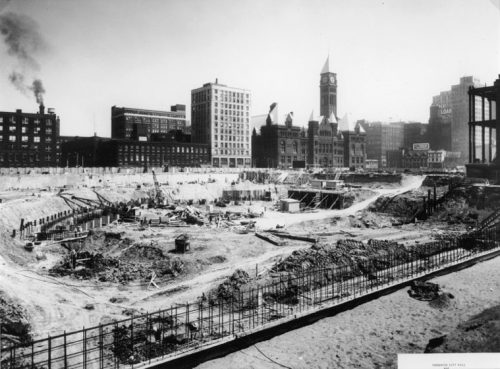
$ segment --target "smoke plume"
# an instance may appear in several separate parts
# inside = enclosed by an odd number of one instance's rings
[[[32,84],[31,88],[30,88],[33,92],[35,97],[38,104],[43,104],[43,95],[45,92],[42,82],[40,79],[35,79]]]
[[[40,64],[36,57],[47,49],[47,44],[39,31],[39,27],[36,21],[29,16],[18,14],[11,12],[0,13],[0,34],[6,47],[7,53],[16,61],[15,69],[10,73],[9,78],[10,82],[20,91],[26,95],[31,91],[35,96],[37,103],[42,103],[45,91],[41,79],[36,76],[40,70]],[[8,3],[8,1],[0,0],[0,12]],[[32,79],[32,83],[26,82]]]

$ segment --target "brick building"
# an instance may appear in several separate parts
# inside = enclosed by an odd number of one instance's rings
[[[307,163],[311,166],[328,168],[329,167],[344,167],[344,151],[343,136],[338,130],[338,125],[334,113],[332,112],[329,118],[322,116],[315,118],[312,112],[309,119],[307,135],[308,139],[308,148]]]
[[[55,167],[58,165],[60,152],[58,139],[60,131],[60,124],[59,117],[55,115],[53,109],[48,109],[48,113],[45,113],[45,107],[41,104],[38,113],[27,113],[17,110],[14,112],[0,112],[0,167]]]
[[[274,168],[305,167],[307,151],[307,139],[305,129],[293,125],[293,113],[291,112],[286,116],[284,124],[279,124],[277,112],[277,104],[273,103],[267,116],[266,120],[266,124],[260,127],[260,134],[257,134],[255,128],[252,137],[252,154],[253,166]]]
[[[62,145],[62,164],[69,167],[78,166],[121,167],[164,167],[169,166],[192,167],[210,165],[209,146],[204,144],[195,144],[187,142],[178,142],[173,140],[167,141],[152,141],[148,142],[142,141],[124,140],[95,137],[75,138],[71,140],[66,140]]]
[[[142,141],[151,141],[151,135],[158,134],[166,134],[173,130],[180,130],[186,133],[187,127],[186,112],[185,105],[178,104],[171,106],[171,111],[164,111],[130,108],[113,106],[111,109],[111,138],[118,139],[128,139]]]
[[[360,123],[351,124],[347,114],[339,121],[338,129],[342,133],[344,149],[343,151],[344,157],[344,166],[355,169],[362,169],[365,167],[366,155],[366,132]]]

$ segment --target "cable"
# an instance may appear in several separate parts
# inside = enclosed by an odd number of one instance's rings
[[[276,361],[268,356],[258,348],[256,344],[252,345],[266,358],[272,362],[284,368],[289,369],[294,369],[290,367],[280,363]]]

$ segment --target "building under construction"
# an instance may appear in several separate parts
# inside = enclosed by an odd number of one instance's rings
[[[498,125],[497,109],[500,98],[500,78],[498,78],[492,86],[469,88],[469,153],[470,163],[466,165],[468,177],[476,177],[485,178],[498,182],[500,181],[500,165],[497,142],[500,142],[500,132]],[[476,109],[479,102],[481,109]]]

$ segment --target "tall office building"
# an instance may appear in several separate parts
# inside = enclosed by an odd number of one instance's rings
[[[468,151],[469,145],[468,141],[469,101],[468,91],[470,86],[475,87],[479,87],[480,81],[472,76],[460,77],[460,83],[451,87],[451,105],[452,109],[451,113],[452,117],[451,124],[451,151],[461,153],[462,163],[469,163],[469,155]],[[476,110],[474,113],[478,120],[480,118],[480,104],[476,104]]]
[[[451,126],[452,116],[451,95],[451,91],[444,91],[434,97],[430,109],[430,114],[428,132],[430,148],[433,150],[444,150],[451,151]]]
[[[459,84],[451,86],[450,90],[442,92],[438,95],[433,97],[433,102],[430,108],[429,131],[429,135],[431,147],[434,150],[444,149],[453,152],[457,155],[457,163],[463,164],[469,162],[468,141],[469,100],[468,93],[469,87],[479,87],[480,81],[472,76],[466,76],[460,78]],[[481,104],[475,104],[476,110],[473,114],[479,119]],[[479,146],[478,141],[474,145]]]
[[[367,159],[377,160],[379,167],[387,167],[387,151],[398,150],[404,146],[404,123],[400,122],[391,123],[373,122],[367,122],[362,120],[357,122],[362,125],[366,132],[366,151]]]
[[[191,126],[192,142],[209,144],[211,153],[213,167],[251,167],[251,139],[250,118],[251,96],[250,91],[219,84],[216,79],[216,83],[206,83],[201,87],[191,91]]]
[[[333,72],[330,61],[329,55],[322,69],[320,76],[320,115],[324,117],[331,117],[332,113],[337,120],[337,78],[336,73]]]

